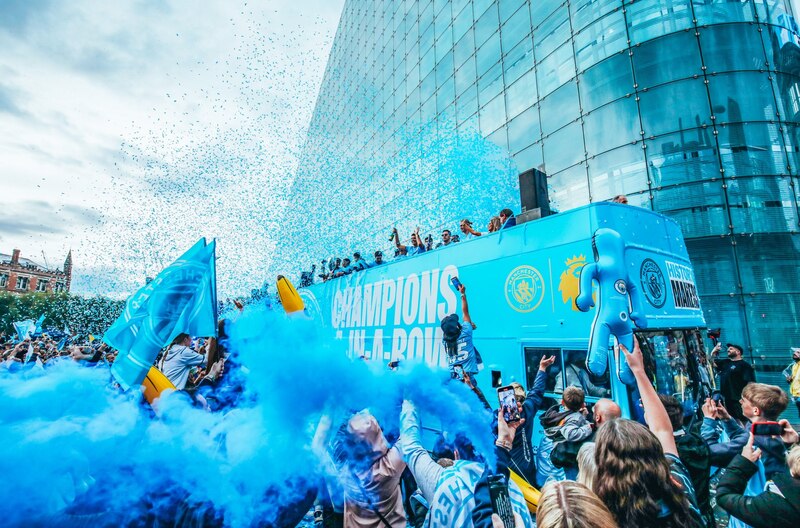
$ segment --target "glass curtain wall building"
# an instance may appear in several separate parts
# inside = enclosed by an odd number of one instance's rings
[[[778,383],[779,371],[790,361],[789,346],[800,346],[800,236],[798,232],[800,153],[800,40],[791,2],[782,0],[426,0],[348,0],[344,8],[293,191],[333,234],[310,234],[331,253],[384,244],[392,225],[421,225],[423,231],[456,228],[462,211],[431,212],[453,189],[451,177],[441,178],[443,164],[458,175],[463,160],[453,153],[464,147],[477,157],[506,151],[516,166],[495,170],[486,186],[485,170],[472,158],[457,185],[475,194],[496,193],[519,212],[518,174],[535,168],[546,174],[551,209],[558,212],[625,193],[631,204],[660,211],[680,222],[692,256],[708,325],[723,328],[723,340],[744,345],[764,380]],[[481,227],[488,218],[474,218]]]

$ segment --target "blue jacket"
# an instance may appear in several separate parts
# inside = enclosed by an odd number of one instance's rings
[[[721,443],[719,439],[720,430],[715,420],[708,418],[704,418],[701,428],[701,436],[708,442],[711,453],[711,464],[718,467],[727,467],[735,457],[741,453],[749,438],[749,432],[733,419],[721,421],[722,428],[728,436],[729,440]],[[788,468],[785,462],[785,446],[780,439],[763,436],[755,436],[754,444],[762,450],[762,459],[767,479],[771,479],[777,474],[788,474]]]
[[[510,452],[510,468],[530,483],[534,485],[536,476],[535,455],[532,442],[535,425],[535,417],[543,401],[547,376],[546,372],[538,371],[533,386],[526,396],[523,406],[522,417],[526,419],[519,433],[515,436],[512,448]]]

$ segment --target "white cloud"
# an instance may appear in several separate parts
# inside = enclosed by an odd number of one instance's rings
[[[220,250],[219,270],[221,291],[237,293],[259,285],[280,241],[280,221],[306,127],[311,114],[343,0],[247,2],[241,1],[81,1],[7,0],[0,4],[0,119],[0,250],[7,252],[17,246],[29,255],[45,251],[51,261],[60,262],[71,247],[76,267],[89,277],[82,282],[85,293],[125,292],[160,269],[201,236],[218,237]]]

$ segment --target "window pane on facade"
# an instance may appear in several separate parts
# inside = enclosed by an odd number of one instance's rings
[[[546,135],[551,133],[568,123],[578,118],[580,114],[576,83],[569,82],[541,101],[541,115],[542,131]]]
[[[633,50],[633,64],[636,81],[641,89],[651,87],[668,82],[698,75],[703,75],[702,66],[697,39],[693,33],[682,32],[663,37],[643,44]],[[669,49],[673,60],[663,61],[663,49]]]
[[[634,85],[630,62],[630,59],[626,53],[612,57],[596,65],[579,75],[579,87],[583,109],[589,111],[611,101],[625,96],[634,92]]]
[[[583,29],[574,38],[576,66],[579,72],[622,50],[627,48],[627,34],[625,26],[625,22],[622,11],[617,11],[600,19]]]
[[[702,79],[698,78],[667,84],[640,94],[641,117],[644,131],[646,136],[654,136],[686,128],[710,124],[710,113],[708,103],[708,95]]]
[[[647,173],[643,149],[641,144],[629,145],[589,158],[587,162],[592,201],[599,201],[608,200],[618,195],[623,194],[627,195],[648,189],[647,178]]]
[[[625,98],[599,108],[584,116],[584,128],[586,144],[586,150],[589,155],[596,155],[616,147],[642,139],[640,132],[639,116],[636,101],[631,98]],[[642,150],[640,145],[638,150]]]

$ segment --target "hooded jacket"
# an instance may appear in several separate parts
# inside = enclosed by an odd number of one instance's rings
[[[776,474],[772,482],[767,484],[767,490],[757,496],[749,497],[743,495],[747,483],[757,470],[756,465],[741,455],[737,455],[720,479],[716,494],[717,504],[733,516],[756,528],[788,528],[797,526],[800,515],[800,479],[791,477],[787,474]]]
[[[380,513],[393,528],[405,528],[406,524],[405,514],[399,482],[406,465],[397,446],[390,448],[376,419],[368,413],[358,413],[350,419],[347,429],[353,444],[358,446],[359,453],[358,460],[353,460],[357,465],[346,463],[343,472],[343,481],[345,496],[344,526],[348,528],[386,528],[376,511]]]
[[[555,405],[546,411],[540,420],[544,429],[545,435],[555,443],[562,441],[579,442],[590,437],[593,430],[586,418],[580,411],[572,411],[568,409],[562,411],[560,405]]]

